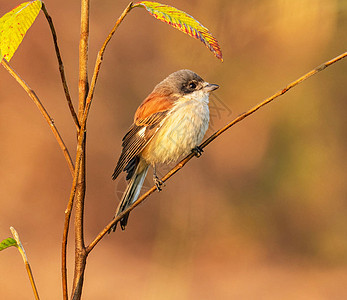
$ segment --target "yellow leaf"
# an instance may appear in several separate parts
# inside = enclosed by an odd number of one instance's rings
[[[188,14],[171,6],[155,2],[147,1],[142,1],[133,5],[133,7],[143,6],[151,15],[157,19],[162,21],[187,34],[199,40],[207,46],[214,54],[214,55],[223,62],[221,49],[217,41],[209,31],[209,30],[191,16]]]
[[[5,59],[9,62],[15,52],[22,41],[27,31],[31,26],[35,20],[42,6],[42,2],[39,0],[35,0],[37,1],[32,1],[23,3],[12,10],[0,18],[0,51]]]

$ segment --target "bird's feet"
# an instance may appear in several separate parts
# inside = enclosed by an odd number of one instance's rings
[[[153,180],[158,192],[162,191],[162,186],[165,186],[165,184],[155,173],[153,176]]]
[[[194,155],[198,158],[202,155],[203,151],[204,152],[202,148],[198,146],[195,147],[191,150]]]
[[[107,233],[110,234],[111,232],[115,232],[115,229],[116,231],[118,220],[116,223],[111,226]],[[117,215],[116,214],[113,218],[113,219],[116,218]]]

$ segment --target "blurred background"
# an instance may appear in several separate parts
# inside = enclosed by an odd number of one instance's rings
[[[346,81],[347,61],[341,61],[313,77],[232,128],[206,148],[201,159],[194,159],[168,182],[162,193],[156,193],[131,213],[128,228],[105,237],[89,256],[82,299],[345,299],[347,276],[347,195]],[[343,0],[271,0],[255,1],[227,0],[162,1],[190,14],[211,30],[223,49],[224,63],[220,62],[199,42],[153,18],[143,9],[133,9],[119,28],[106,51],[88,123],[87,190],[85,214],[85,239],[88,244],[112,218],[125,185],[124,177],[112,181],[111,176],[121,150],[121,140],[130,125],[137,106],[150,93],[154,86],[172,72],[184,68],[194,70],[206,80],[221,85],[211,100],[211,126],[208,135],[253,106],[320,64],[346,51],[347,2]],[[61,299],[61,245],[64,214],[71,186],[71,176],[62,154],[49,128],[32,101],[12,77],[0,67],[0,199],[1,203],[0,240],[10,236],[9,226],[14,226],[19,233],[30,260],[40,295],[44,299]],[[51,35],[45,17],[41,13],[11,61],[11,65],[35,91],[50,113],[74,157],[76,134],[60,81]],[[45,4],[54,21],[71,93],[77,107],[79,18],[80,14],[79,1],[46,0]],[[32,293],[21,258],[15,248],[0,253],[0,280],[1,294],[4,299],[32,299]],[[99,47],[129,1],[91,1],[90,43],[90,76]],[[74,250],[73,234],[69,236],[69,284],[72,279]],[[0,15],[5,14],[21,2],[1,0]],[[145,184],[145,189],[152,185],[150,178]],[[162,167],[160,173],[164,175],[168,168]]]

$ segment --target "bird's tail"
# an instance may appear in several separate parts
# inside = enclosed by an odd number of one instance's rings
[[[143,159],[139,160],[135,171],[131,177],[126,189],[123,195],[119,205],[116,212],[115,217],[117,216],[125,210],[138,199],[142,186],[148,170],[149,166]],[[123,231],[127,224],[129,213],[127,213],[119,222]],[[112,228],[114,232],[115,228],[116,230],[116,225]]]

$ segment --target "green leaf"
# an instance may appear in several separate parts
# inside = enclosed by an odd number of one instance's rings
[[[8,238],[6,239],[2,241],[1,240],[0,247],[0,251],[1,251],[12,246],[17,246],[17,241],[12,238]]]
[[[42,6],[42,2],[39,0],[35,0],[37,1],[32,1],[23,3],[12,10],[0,18],[0,50],[4,58],[8,61],[11,59],[18,47],[22,41],[27,31],[31,26],[35,20]]]
[[[191,16],[184,12],[173,7],[155,2],[147,1],[142,1],[133,5],[133,7],[143,6],[151,15],[157,19],[162,21],[187,34],[199,40],[205,44],[214,55],[223,62],[221,49],[215,37],[213,37],[209,30]]]

